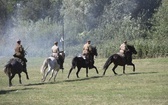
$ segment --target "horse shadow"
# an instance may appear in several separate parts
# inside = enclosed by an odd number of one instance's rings
[[[17,92],[21,90],[29,90],[34,88],[25,88],[23,89],[17,89],[5,90],[0,90],[0,95],[7,94],[14,92]]]
[[[127,73],[124,75],[134,75],[147,74],[154,74],[159,72],[134,72],[132,73]]]
[[[123,76],[123,75],[146,75],[146,74],[154,74],[159,72],[132,72],[132,73],[125,73],[125,74],[116,74],[114,76]],[[103,77],[109,77],[109,76],[103,76]],[[110,77],[111,77],[111,76]]]
[[[94,79],[101,78],[104,76],[95,76],[91,77],[81,78],[82,79],[79,78],[71,80],[67,79],[69,80],[64,80],[64,82],[70,82],[83,81]]]
[[[41,83],[37,83],[27,84],[23,86],[36,86],[46,84],[43,82]]]

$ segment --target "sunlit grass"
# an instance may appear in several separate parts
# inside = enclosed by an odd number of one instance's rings
[[[148,59],[138,59],[132,60],[136,66],[136,70],[133,74],[132,67],[126,66],[126,74],[122,74],[122,67],[116,67],[117,76],[116,77],[112,71],[113,64],[111,64],[107,71],[105,76],[101,77],[103,72],[102,67],[107,59],[96,58],[95,62],[95,66],[99,69],[99,74],[96,74],[96,71],[93,69],[89,70],[89,76],[90,77],[86,78],[85,68],[84,70],[83,68],[79,74],[80,78],[76,78],[76,70],[73,70],[68,80],[67,77],[71,64],[71,58],[66,58],[64,66],[65,70],[64,71],[60,71],[56,79],[56,82],[53,82],[53,78],[50,82],[47,81],[43,83],[41,81],[40,66],[41,68],[42,63],[45,58],[28,58],[28,71],[30,80],[26,80],[25,74],[22,72],[22,85],[19,84],[18,80],[18,76],[16,75],[12,82],[14,86],[12,87],[8,87],[8,80],[7,76],[3,72],[3,67],[5,63],[8,59],[5,58],[5,60],[0,59],[0,64],[1,62],[0,69],[1,69],[0,74],[0,105],[48,105],[46,104],[55,105],[164,105],[168,104],[168,69],[167,71],[168,65],[168,58]]]

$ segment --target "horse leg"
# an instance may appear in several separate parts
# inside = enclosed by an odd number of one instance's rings
[[[79,66],[76,73],[77,78],[79,78],[78,74],[79,74],[81,68]]]
[[[135,65],[132,63],[130,63],[126,65],[130,65],[133,66],[133,72],[135,72]]]
[[[107,69],[105,69],[103,73],[103,77],[105,74]]]
[[[54,74],[54,70],[52,70],[52,73],[49,79],[49,81],[50,81]]]
[[[86,67],[86,77],[88,77],[88,67]]]
[[[22,71],[26,74],[26,78],[29,79],[29,77],[27,71]]]
[[[51,68],[49,68],[49,69],[44,77],[42,81],[44,82],[46,79],[46,78],[51,71]]]
[[[56,77],[58,73],[58,69],[57,71],[56,69],[54,77],[54,83],[55,81]]]
[[[114,67],[112,69],[115,75],[117,75],[117,72],[116,74],[115,70],[118,65],[114,65]]]
[[[123,74],[125,74],[125,64],[123,67]]]
[[[133,66],[133,72],[135,72],[135,65],[133,63],[129,64]]]
[[[19,83],[22,84],[21,78],[21,74],[20,73],[18,74],[19,78]]]
[[[12,85],[12,82],[11,82],[15,75],[16,74],[11,74],[13,75],[9,76],[9,87],[13,86]]]
[[[93,66],[93,69],[94,67],[97,73],[98,75],[99,73],[97,69],[97,67]]]
[[[135,66],[132,62],[133,70],[134,73],[135,71]]]
[[[71,67],[70,71],[69,69],[68,77],[67,77],[68,79],[73,69],[73,67]]]

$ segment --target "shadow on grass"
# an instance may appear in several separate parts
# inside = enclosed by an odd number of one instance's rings
[[[102,76],[92,76],[94,77],[80,78],[82,79],[79,78],[71,80],[68,80],[70,79],[63,81],[65,82],[69,82],[82,81],[93,79],[100,78],[104,77]]]
[[[104,78],[105,77],[118,76],[129,75],[134,75],[147,74],[154,74],[159,72],[133,72],[131,73],[119,74],[114,75],[116,74],[114,74],[110,76],[105,76],[104,74]]]
[[[17,92],[21,90],[29,90],[34,88],[25,88],[23,89],[17,89],[5,90],[0,90],[0,95],[7,94],[14,92]]]
[[[36,86],[46,84],[43,82],[39,83],[35,83],[23,85],[26,86]]]
[[[145,74],[154,74],[159,72],[134,72],[132,73],[126,73],[126,75],[132,75]]]
[[[57,79],[54,83],[54,81],[46,81],[44,82],[34,83],[23,85],[26,86],[35,86],[49,84],[57,84],[65,82],[70,82],[81,81],[93,79],[100,78],[104,77],[102,76],[95,76],[91,77],[81,78],[82,79],[79,78],[71,80],[70,79],[61,81],[57,81]]]

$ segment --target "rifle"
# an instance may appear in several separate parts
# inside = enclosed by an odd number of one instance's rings
[[[24,50],[24,55],[27,55],[27,50],[29,47],[28,45]]]

